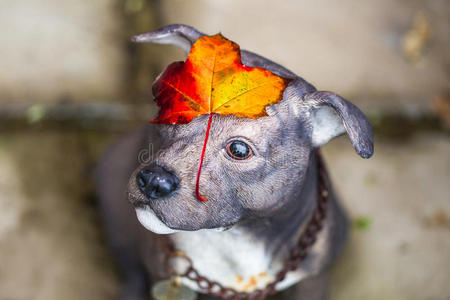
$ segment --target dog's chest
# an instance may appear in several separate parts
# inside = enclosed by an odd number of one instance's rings
[[[173,235],[173,240],[176,244],[176,248],[188,255],[192,260],[194,268],[202,275],[211,280],[219,282],[224,286],[233,288],[240,291],[252,291],[259,288],[263,288],[268,284],[274,281],[277,272],[283,267],[282,258],[275,258],[268,252],[264,243],[247,234],[246,233],[234,228],[227,231],[219,232],[212,230],[203,230],[195,232],[181,232]],[[300,270],[294,272],[290,272],[284,281],[277,285],[277,289],[284,289],[300,281],[306,274]],[[195,283],[187,279],[183,279],[185,284],[191,288],[200,291]],[[174,267],[181,271],[184,269],[184,263],[180,262]]]

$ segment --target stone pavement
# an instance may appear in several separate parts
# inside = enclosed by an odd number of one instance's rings
[[[113,299],[119,281],[112,263],[112,258],[107,250],[89,177],[93,161],[91,152],[103,137],[73,134],[32,132],[17,134],[2,134],[0,138],[0,299],[34,299],[38,300],[81,299]]]
[[[450,287],[447,282],[450,276],[450,137],[444,134],[422,133],[406,141],[392,141],[381,138],[376,140],[374,156],[369,161],[358,158],[345,138],[340,138],[326,147],[324,153],[330,169],[333,183],[354,223],[353,231],[350,241],[341,259],[334,268],[333,275],[331,299],[387,299],[391,300],[404,299],[420,300],[427,299],[450,299]]]

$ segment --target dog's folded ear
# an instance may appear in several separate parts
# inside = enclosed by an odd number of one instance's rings
[[[341,97],[331,92],[317,91],[305,94],[302,98],[302,105],[306,106],[310,112],[310,116],[312,129],[311,137],[313,146],[318,147],[325,144],[332,139],[346,132],[348,135],[357,153],[364,158],[368,158],[372,156],[374,150],[373,145],[373,136],[372,129],[370,124],[362,112],[353,104]]]
[[[169,25],[156,30],[147,32],[133,36],[132,39],[133,42],[142,43],[150,43],[167,44],[171,44],[179,47],[187,53],[189,53],[191,47],[194,42],[200,37],[205,35],[194,28],[190,26],[179,24],[172,24],[174,25]]]

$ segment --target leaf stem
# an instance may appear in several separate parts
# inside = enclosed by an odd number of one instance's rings
[[[206,202],[207,200],[205,197],[200,194],[199,187],[201,171],[205,153],[207,143],[209,135],[210,127],[211,127],[212,119],[214,113],[210,113],[209,116],[208,123],[206,131],[205,138],[201,155],[200,162],[197,174],[196,186],[195,191],[197,199],[202,202]]]

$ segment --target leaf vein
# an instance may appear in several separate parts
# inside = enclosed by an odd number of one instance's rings
[[[214,109],[214,111],[217,111],[218,109],[239,97],[243,96],[243,95],[251,92],[262,87],[266,86],[271,84],[271,82],[267,82],[263,84],[252,88],[245,91],[235,96],[230,99],[229,99]]]
[[[202,104],[198,102],[193,99],[188,95],[181,90],[177,88],[177,87],[173,85],[168,81],[163,80],[162,82],[166,84],[177,92],[184,96],[190,103],[196,106],[198,105],[199,106],[205,110],[208,111],[206,108],[201,105]]]

